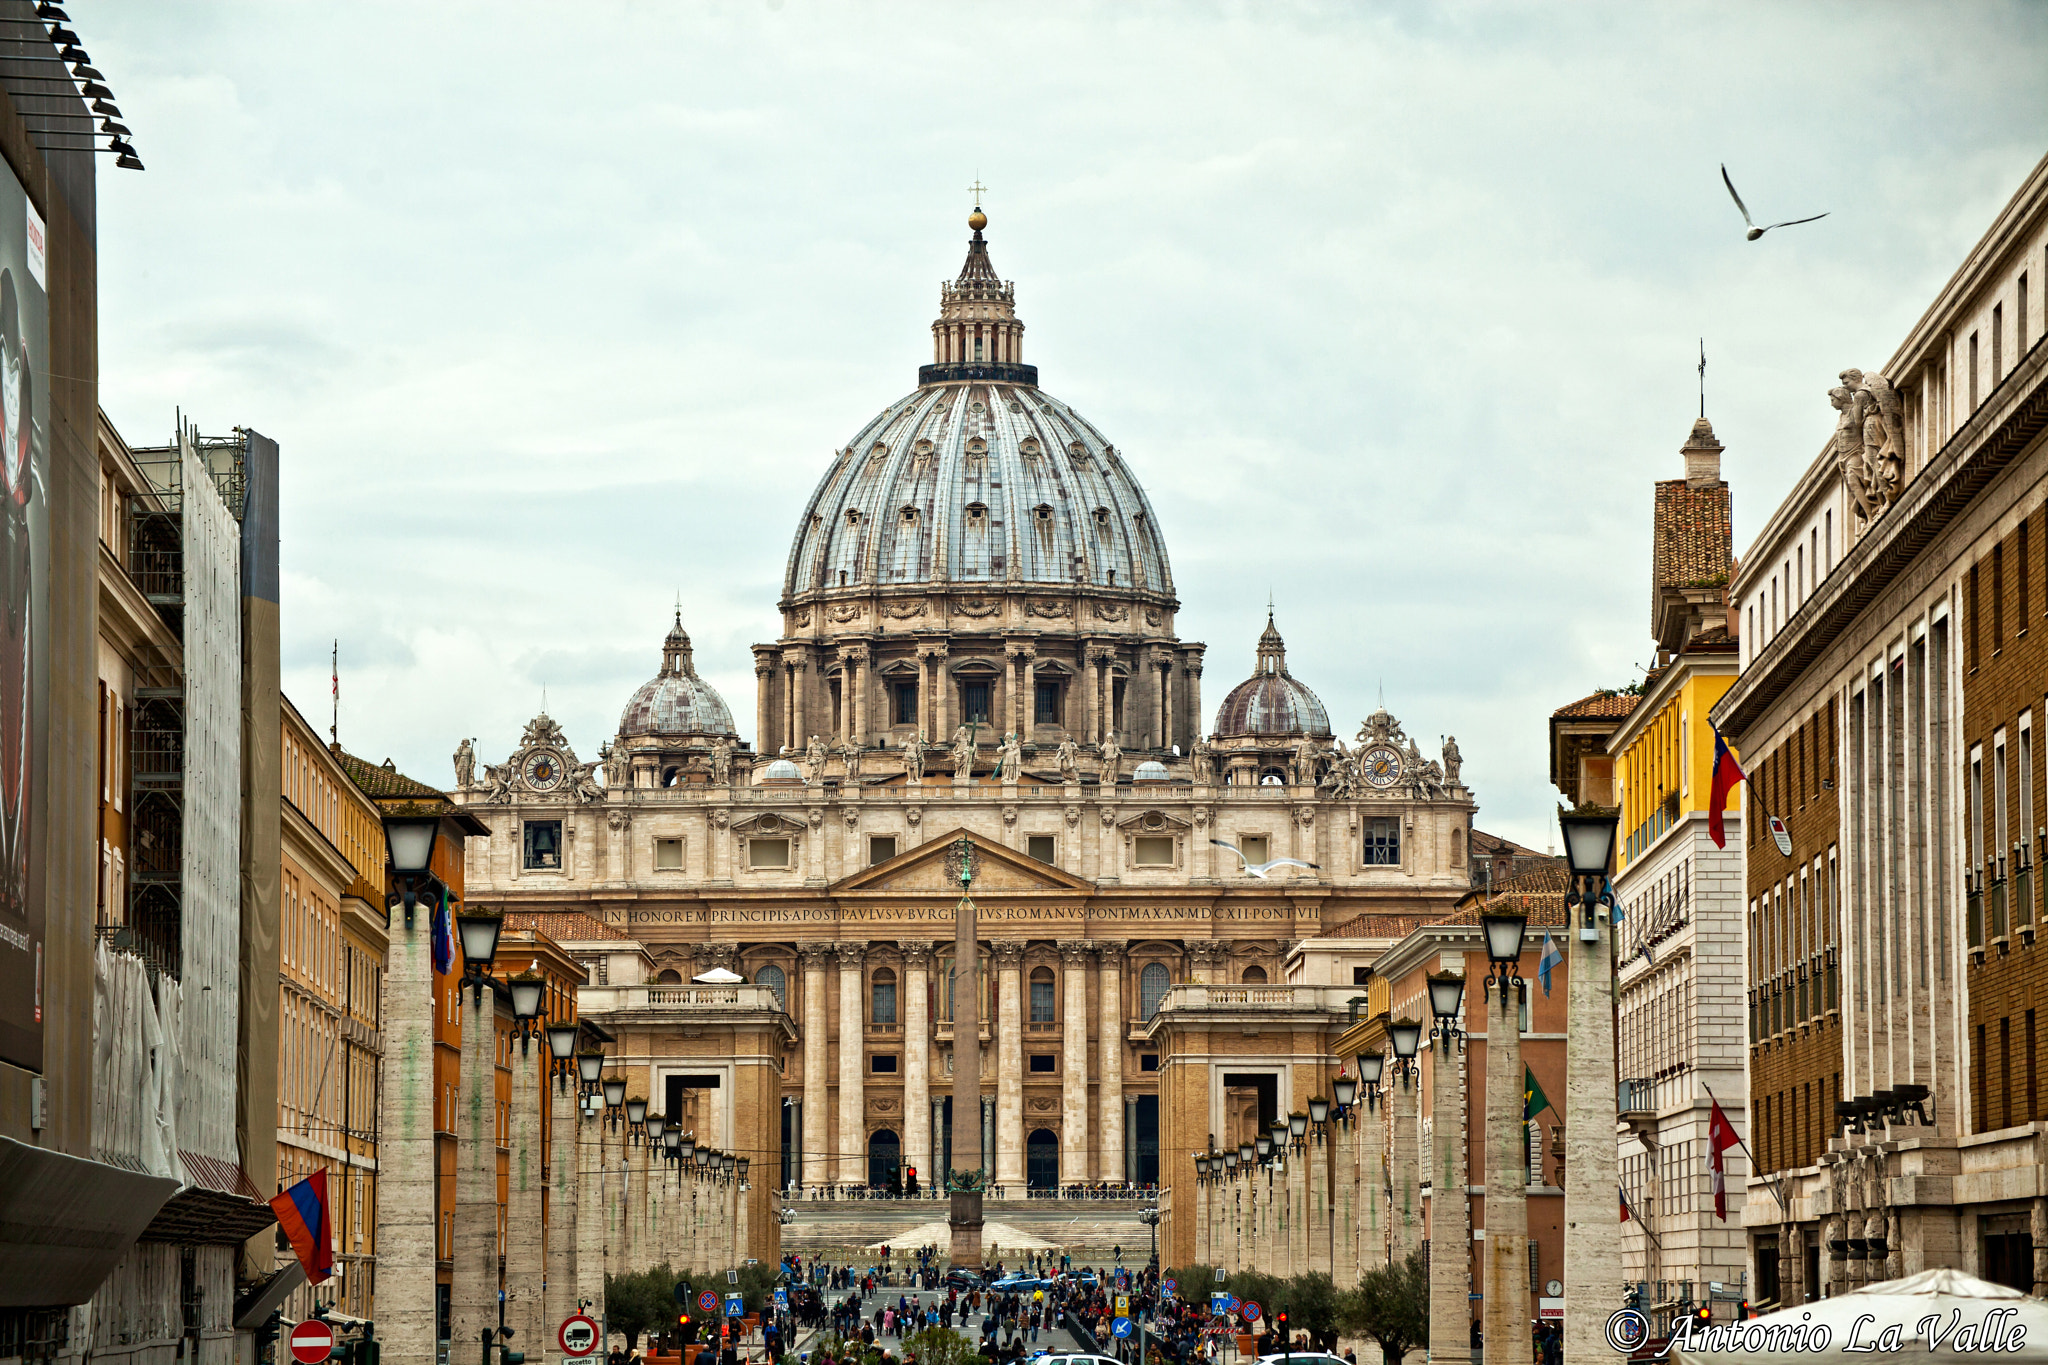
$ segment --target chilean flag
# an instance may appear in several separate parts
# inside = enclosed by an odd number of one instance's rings
[[[1734,786],[1747,779],[1717,727],[1714,732],[1715,738],[1715,759],[1709,805],[1709,833],[1717,847],[1725,847],[1725,833],[1723,814]]]
[[[320,1170],[275,1196],[269,1202],[276,1214],[280,1225],[298,1254],[309,1284],[319,1284],[333,1275],[332,1230],[326,1172]]]
[[[1739,1146],[1742,1141],[1716,1099],[1710,1111],[1708,1159],[1716,1217],[1722,1221],[1726,1220],[1727,1208],[1724,1152],[1729,1148]]]

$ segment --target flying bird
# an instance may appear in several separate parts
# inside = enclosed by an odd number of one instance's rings
[[[1319,864],[1292,858],[1275,858],[1259,864],[1250,864],[1240,849],[1234,845],[1224,841],[1212,838],[1209,842],[1228,850],[1238,857],[1244,871],[1256,877],[1267,880],[1271,869],[1281,866],[1292,866],[1319,870]]]
[[[1746,240],[1755,241],[1774,228],[1812,222],[1829,215],[1825,213],[1795,220],[1788,220],[1763,227],[1756,226],[1747,208],[1733,184],[1723,163],[1721,170],[1724,183],[1742,215],[1747,226]]]

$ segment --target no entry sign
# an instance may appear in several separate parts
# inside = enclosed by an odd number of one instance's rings
[[[333,1329],[324,1321],[310,1319],[297,1324],[292,1330],[289,1344],[293,1359],[303,1365],[316,1365],[329,1359],[334,1345]]]
[[[565,1354],[571,1356],[586,1356],[595,1351],[598,1339],[598,1323],[587,1315],[578,1313],[565,1319],[559,1330],[559,1342]]]

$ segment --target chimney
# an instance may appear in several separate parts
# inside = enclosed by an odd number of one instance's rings
[[[1720,458],[1723,446],[1715,437],[1711,423],[1703,416],[1696,420],[1689,437],[1681,449],[1685,464],[1686,481],[1689,487],[1696,488],[1711,486],[1721,481]]]

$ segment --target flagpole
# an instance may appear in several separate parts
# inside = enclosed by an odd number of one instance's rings
[[[1781,1211],[1789,1211],[1789,1207],[1778,1187],[1777,1179],[1765,1173],[1761,1164],[1751,1151],[1741,1133],[1736,1131],[1737,1144],[1752,1164],[1753,1171],[1764,1176],[1767,1186],[1781,1207]],[[1710,1087],[1702,1080],[1701,1084],[1713,1103],[1718,1106],[1718,1097],[1714,1095]],[[1711,1136],[1709,1143],[1711,1151]]]

